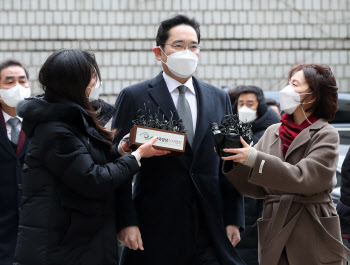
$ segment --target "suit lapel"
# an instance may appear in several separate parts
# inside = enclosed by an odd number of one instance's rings
[[[193,77],[193,81],[196,92],[197,104],[197,121],[195,134],[193,144],[193,148],[194,154],[199,146],[210,125],[211,117],[212,113],[214,110],[214,92],[208,88],[206,84],[200,81]]]
[[[161,72],[160,74],[149,82],[150,89],[149,90],[150,95],[168,120],[172,119],[171,118],[171,113],[173,113],[174,117],[172,118],[177,119],[179,119],[174,103],[167,87]],[[157,113],[156,109],[154,112]]]
[[[4,119],[2,111],[2,109],[0,106],[0,118],[1,122],[0,129],[0,143],[7,152],[15,158],[17,159],[17,157],[14,151],[10,141],[7,135],[6,125]]]
[[[197,104],[197,121],[195,134],[192,149],[197,150],[204,136],[207,131],[209,125],[208,121],[212,120],[211,119],[211,114],[214,109],[214,92],[210,89],[202,82],[193,77],[193,81],[196,92]],[[150,87],[149,92],[151,97],[164,114],[168,121],[171,117],[171,113],[175,114],[174,115],[173,119],[179,119],[174,103],[164,80],[162,72],[148,83]]]

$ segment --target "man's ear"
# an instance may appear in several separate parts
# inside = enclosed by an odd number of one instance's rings
[[[153,48],[153,51],[158,61],[159,61],[163,60],[161,58],[161,54],[162,52],[159,46],[157,46]]]

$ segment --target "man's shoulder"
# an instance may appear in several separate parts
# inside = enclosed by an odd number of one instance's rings
[[[149,84],[151,80],[147,80],[139,83],[133,84],[124,88],[123,88],[122,92],[127,93],[136,93],[144,90],[149,88]]]
[[[213,85],[202,81],[196,78],[193,78],[196,85],[197,85],[201,88],[205,88],[210,90],[216,94],[218,95],[225,96],[226,98],[227,93],[223,90],[218,88]]]
[[[147,90],[153,86],[157,85],[159,83],[163,80],[162,72],[158,74],[158,75],[151,79],[130,85],[130,86],[126,87],[121,91],[124,93],[136,93]]]

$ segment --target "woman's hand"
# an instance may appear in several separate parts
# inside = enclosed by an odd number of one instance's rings
[[[252,147],[245,142],[241,136],[240,139],[240,140],[243,146],[242,148],[234,149],[223,149],[224,152],[233,153],[234,153],[234,155],[226,157],[222,157],[223,160],[230,160],[243,164],[245,163],[251,151]]]
[[[120,145],[124,152],[128,153],[132,151],[129,147],[128,145],[128,141],[123,140],[125,139],[128,139],[130,134],[129,132],[128,134],[124,136],[122,140],[120,141]]]
[[[135,152],[136,152],[143,158],[145,158],[155,156],[161,156],[170,153],[170,151],[162,150],[154,148],[153,149],[153,144],[156,142],[157,138],[158,137],[154,137],[146,143],[140,146]]]

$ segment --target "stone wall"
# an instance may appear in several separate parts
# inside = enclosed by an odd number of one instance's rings
[[[346,0],[182,0],[99,0],[0,0],[0,59],[13,58],[20,60],[29,68],[31,84],[35,95],[41,91],[36,81],[38,72],[45,59],[56,49],[77,47],[90,48],[96,55],[103,76],[103,98],[112,104],[123,87],[151,78],[161,71],[161,67],[155,58],[152,49],[155,45],[156,32],[160,21],[180,12],[195,17],[201,22],[202,48],[196,76],[202,80],[218,86],[235,86],[241,84],[254,84],[266,90],[277,90],[283,87],[287,73],[293,65],[303,63],[321,63],[328,64],[332,67],[341,92],[350,92],[350,1]]]

